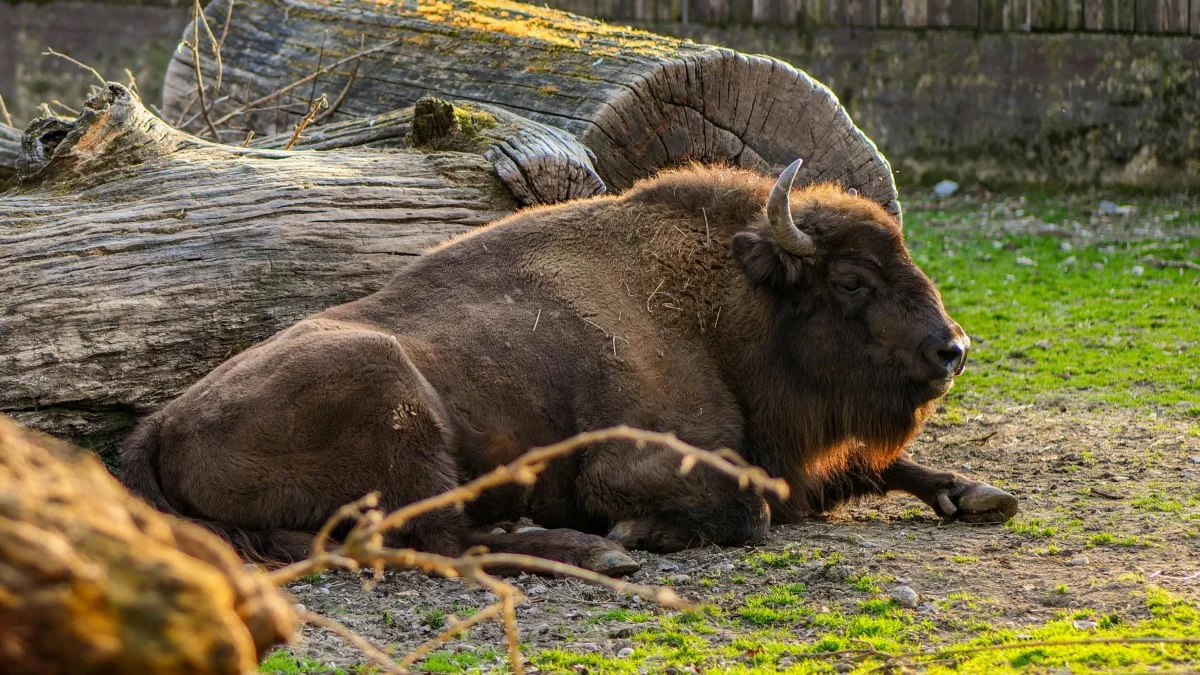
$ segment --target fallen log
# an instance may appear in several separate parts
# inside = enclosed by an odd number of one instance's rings
[[[429,93],[500,106],[572,134],[594,153],[599,176],[618,191],[661,168],[688,160],[725,161],[762,170],[779,169],[801,156],[806,160],[803,180],[841,182],[882,203],[892,213],[900,215],[890,168],[873,144],[854,125],[830,90],[784,62],[613,26],[560,11],[504,0],[235,0],[213,0],[205,10],[206,24],[221,35],[221,68],[200,25],[188,26],[184,40],[201,43],[198,55],[185,45],[174,53],[164,84],[164,115],[194,132],[243,135],[248,128],[264,134],[284,131],[306,114],[313,94],[323,91],[338,99],[333,119],[363,118],[408,106]],[[197,89],[197,72],[207,88]]]
[[[265,575],[246,572],[231,547],[198,526],[162,514],[132,496],[111,477],[94,455],[18,426],[0,414],[0,586],[0,671],[10,675],[49,675],[121,673],[174,674],[249,674],[269,647],[284,641],[294,632],[296,618],[286,597],[269,583]]]
[[[20,422],[104,451],[110,448],[139,416],[164,403],[226,358],[312,312],[374,292],[401,266],[431,245],[513,211],[518,205],[484,153],[495,152],[509,183],[540,200],[602,191],[584,151],[570,138],[514,116],[450,108],[451,121],[418,148],[401,147],[415,117],[412,109],[375,119],[333,126],[299,139],[295,147],[338,148],[324,151],[286,151],[212,144],[176,130],[148,112],[127,88],[110,83],[74,122],[47,117],[34,122],[25,138],[18,186],[0,197],[0,409]],[[473,116],[483,132],[467,134],[454,116]],[[294,139],[291,132],[262,144],[279,148]],[[355,148],[357,144],[390,145],[395,149]]]

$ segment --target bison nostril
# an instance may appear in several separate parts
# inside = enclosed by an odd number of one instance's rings
[[[943,346],[936,351],[936,358],[937,364],[943,368],[948,375],[951,374],[957,375],[962,372],[965,361],[965,349],[957,341]]]

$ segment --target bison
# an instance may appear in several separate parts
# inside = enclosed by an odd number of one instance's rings
[[[622,547],[668,552],[702,544],[737,545],[762,537],[770,525],[828,511],[848,500],[899,490],[913,494],[946,519],[1002,523],[1018,510],[1015,497],[990,486],[918,464],[903,450],[964,366],[970,339],[946,313],[934,285],[910,258],[898,222],[872,200],[827,183],[792,189],[799,160],[775,181],[735,168],[691,166],[644,180],[625,193],[520,212],[443,244],[404,268],[377,293],[314,315],[231,358],[139,426],[124,447],[122,477],[127,486],[159,508],[205,522],[256,556],[283,561],[307,555],[314,531],[343,504],[375,490],[388,510],[450,489],[527,451],[585,431],[621,424],[673,433],[700,448],[726,447],[791,484],[790,499],[767,499],[704,465],[681,475],[679,457],[668,450],[620,442],[595,446],[552,463],[532,487],[494,488],[462,511],[450,509],[423,516],[390,536],[389,544],[454,555],[473,545],[546,557],[613,574],[637,569]],[[492,526],[526,517],[548,530],[507,532]]]

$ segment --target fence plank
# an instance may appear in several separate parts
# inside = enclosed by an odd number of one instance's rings
[[[979,25],[979,0],[927,0],[927,25],[940,27],[975,28]]]
[[[1188,29],[1188,0],[1137,0],[1136,7],[1135,31],[1145,33],[1186,33]]]
[[[1085,0],[1085,29],[1095,31],[1120,32],[1132,32],[1135,28],[1135,13],[1136,8],[1132,0]]]
[[[928,25],[928,0],[880,0],[879,25],[893,27],[922,27]]]
[[[1079,31],[1084,29],[1084,12],[1085,0],[1068,0],[1067,5],[1067,22],[1066,29],[1070,31]]]
[[[879,7],[879,0],[845,0],[845,18],[844,25],[859,27],[874,27],[878,25]]]
[[[978,25],[980,30],[987,31],[1003,31],[1016,30],[1019,24],[1014,15],[1015,8],[1013,0],[979,0],[978,13]]]
[[[1200,36],[1200,0],[1191,0],[1190,5],[1190,19],[1189,24],[1191,35]]]

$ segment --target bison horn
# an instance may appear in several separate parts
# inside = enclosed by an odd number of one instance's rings
[[[795,224],[791,215],[790,192],[797,172],[803,163],[803,159],[798,159],[783,171],[771,192],[767,204],[767,213],[772,232],[780,245],[791,254],[802,257],[814,255],[816,248],[811,236],[801,231]]]

